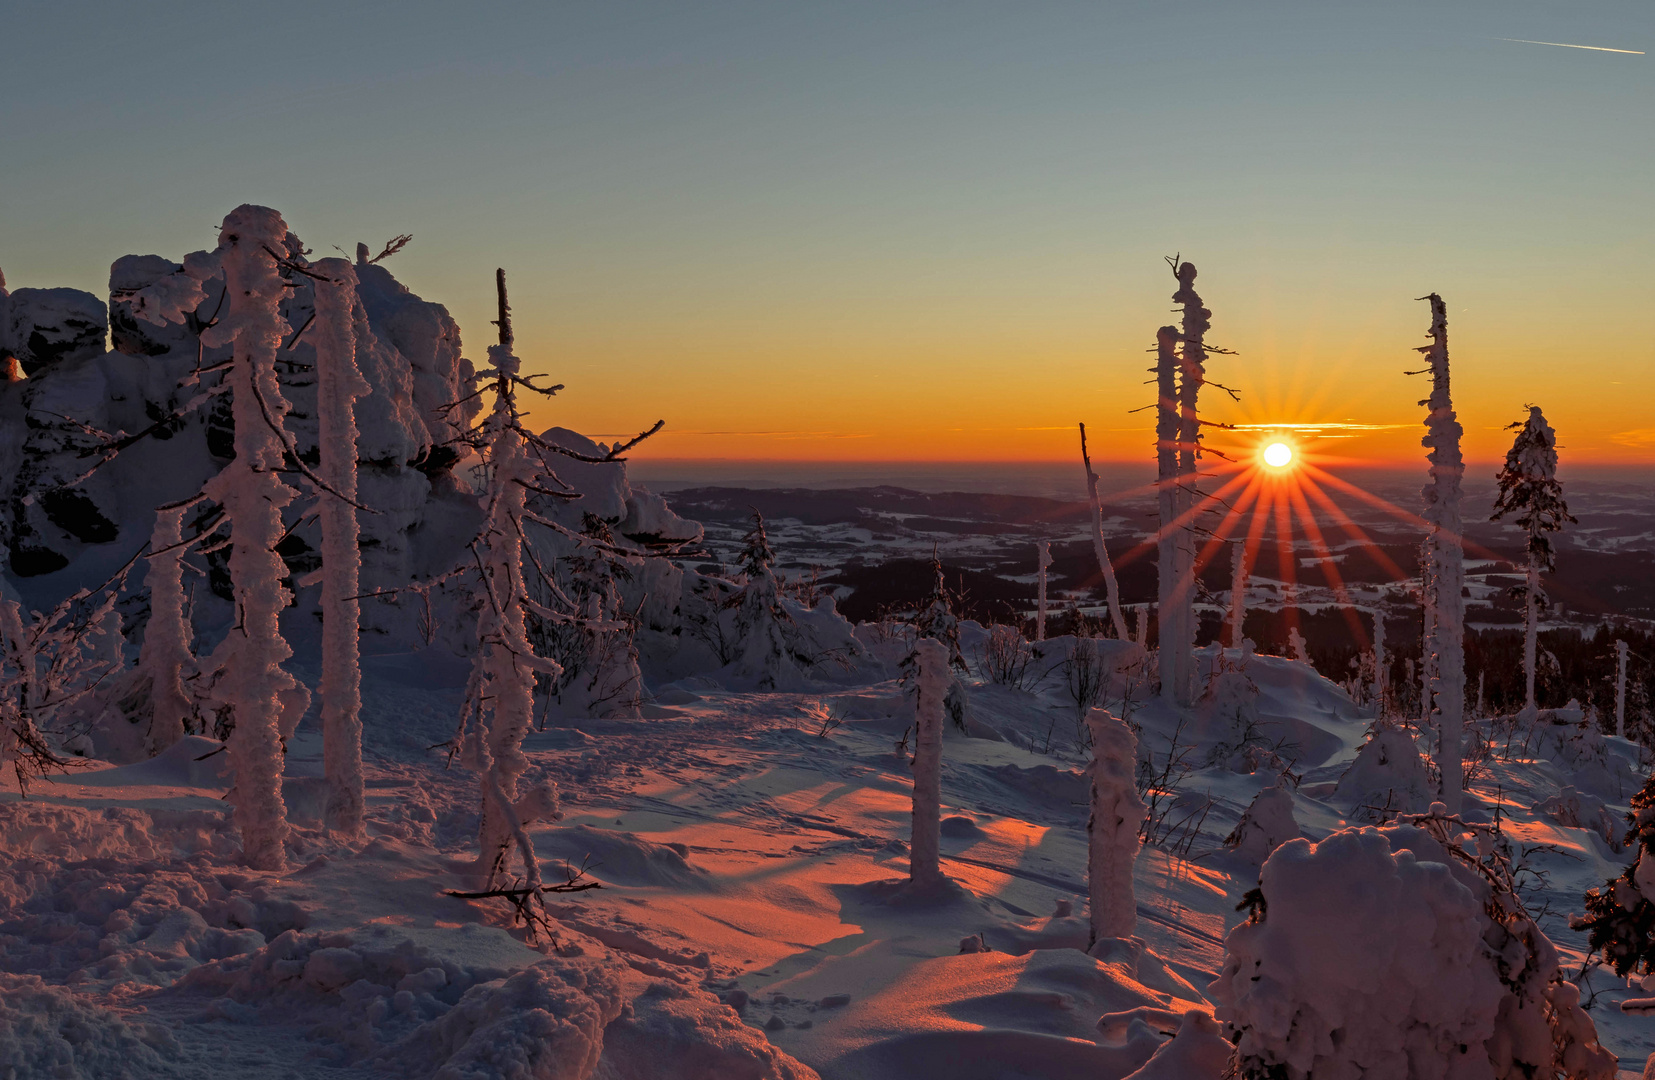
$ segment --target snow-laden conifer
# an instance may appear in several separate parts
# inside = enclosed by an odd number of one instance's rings
[[[319,459],[318,473],[340,496],[322,498],[319,509],[322,551],[321,605],[323,622],[321,696],[325,772],[328,789],[325,818],[328,828],[348,837],[361,834],[364,802],[360,713],[359,608],[360,551],[357,512],[357,428],[354,403],[371,392],[356,359],[356,272],[347,259],[331,258],[317,261],[313,269],[328,280],[315,282],[315,344]]]
[[[185,616],[183,580],[184,545],[182,523],[187,507],[184,503],[158,508],[150,545],[149,568],[145,579],[151,607],[139,656],[139,666],[149,683],[151,721],[144,748],[152,756],[184,737],[195,714],[195,706],[183,683],[195,661],[189,645],[192,635]]]
[[[797,684],[802,676],[795,650],[790,643],[787,631],[793,622],[781,603],[780,585],[774,569],[775,555],[770,545],[762,515],[755,509],[749,530],[745,537],[740,566],[745,580],[733,603],[741,651],[736,666],[762,690]]]
[[[1088,827],[1088,883],[1090,898],[1089,948],[1104,939],[1132,937],[1136,921],[1133,871],[1140,844],[1140,833],[1147,810],[1136,788],[1137,738],[1129,725],[1101,708],[1092,708],[1086,717],[1092,738],[1091,805]]]
[[[558,618],[559,614],[535,604],[527,595],[523,575],[523,526],[526,494],[542,476],[527,448],[515,401],[521,363],[513,352],[513,339],[503,271],[497,271],[499,343],[488,348],[488,366],[479,376],[493,385],[494,405],[480,432],[487,479],[484,530],[474,545],[481,569],[482,602],[478,617],[478,648],[471,683],[465,751],[468,762],[480,773],[483,792],[479,865],[491,885],[501,884],[507,874],[509,853],[515,847],[522,863],[524,896],[540,902],[541,874],[525,825],[559,814],[556,787],[549,782],[523,795],[519,783],[529,764],[521,746],[532,725],[535,676],[539,672],[555,680],[562,672],[556,661],[536,655],[525,633],[525,607],[534,606],[546,617]]]
[[[235,776],[233,803],[247,863],[256,869],[275,870],[285,865],[286,814],[281,789],[283,757],[278,723],[283,709],[278,697],[295,683],[280,665],[292,655],[280,631],[279,617],[291,597],[282,583],[288,572],[275,548],[285,534],[282,512],[296,494],[280,477],[288,447],[280,426],[288,408],[276,378],[275,359],[288,325],[279,312],[286,285],[275,252],[285,250],[286,224],[274,209],[244,204],[224,219],[218,250],[228,299],[218,324],[201,335],[205,346],[233,345],[233,359],[228,372],[234,424],[235,459],[204,486],[204,492],[222,506],[232,540],[228,564],[240,618],[223,655],[224,673],[220,691],[233,712],[235,725],[227,741]]]
[[[1431,708],[1438,736],[1437,762],[1441,773],[1441,797],[1451,813],[1458,813],[1462,795],[1462,752],[1465,688],[1464,653],[1464,576],[1461,501],[1464,466],[1460,443],[1463,432],[1452,405],[1445,303],[1434,293],[1427,297],[1431,307],[1430,345],[1418,349],[1427,357],[1432,381],[1431,395],[1419,404],[1428,408],[1424,445],[1428,450],[1431,480],[1423,490],[1425,504],[1423,516],[1429,527],[1426,543],[1428,575],[1426,581],[1434,632],[1428,639],[1427,654],[1432,661]]]
[[[910,680],[909,693],[914,703],[915,721],[914,777],[910,858],[910,880],[917,888],[941,882],[943,876],[940,867],[940,794],[944,704],[952,676],[946,647],[938,640],[921,638],[909,658]]]
[[[1497,478],[1499,490],[1491,520],[1499,521],[1515,513],[1517,523],[1526,533],[1525,584],[1519,588],[1525,604],[1524,672],[1525,678],[1525,710],[1532,714],[1537,710],[1535,691],[1538,615],[1547,602],[1540,583],[1540,574],[1555,570],[1555,554],[1549,534],[1560,530],[1565,522],[1575,521],[1568,511],[1556,473],[1558,461],[1556,437],[1538,406],[1531,406],[1528,418],[1508,426],[1520,430]]]

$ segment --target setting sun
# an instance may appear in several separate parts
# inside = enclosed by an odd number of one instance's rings
[[[1263,453],[1263,458],[1266,464],[1274,468],[1284,468],[1293,460],[1293,451],[1286,443],[1276,442],[1267,446]]]

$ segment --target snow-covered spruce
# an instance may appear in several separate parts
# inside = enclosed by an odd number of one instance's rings
[[[328,828],[350,838],[361,834],[364,803],[359,648],[360,611],[359,606],[360,555],[357,513],[357,446],[356,401],[371,391],[358,366],[355,341],[356,273],[347,259],[320,259],[312,269],[324,279],[314,282],[317,403],[320,476],[335,490],[337,497],[322,496],[319,511],[322,536],[322,634],[321,715],[324,743],[324,767],[328,790],[325,817]]]
[[[1051,564],[1050,542],[1044,539],[1036,540],[1037,554],[1037,606],[1035,640],[1042,643],[1046,638],[1048,569]]]
[[[932,639],[919,639],[910,658],[911,670],[909,692],[914,704],[915,724],[914,777],[910,855],[910,880],[915,887],[922,888],[939,883],[943,877],[940,867],[940,797],[944,702],[951,679],[948,654],[944,644]]]
[[[1098,477],[1092,468],[1087,447],[1085,428],[1083,423],[1079,425],[1083,463],[1087,477],[1088,493],[1091,516],[1091,529],[1094,552],[1105,581],[1107,602],[1112,626],[1118,639],[1128,640],[1128,633],[1120,601],[1118,581],[1104,541],[1101,504],[1098,488]]]
[[[1592,1021],[1579,1005],[1579,992],[1562,974],[1556,950],[1524,910],[1511,887],[1510,866],[1488,826],[1478,833],[1479,858],[1448,842],[1466,827],[1436,810],[1408,825],[1341,830],[1316,845],[1299,838],[1282,845],[1265,861],[1249,920],[1229,933],[1223,971],[1210,988],[1218,1017],[1234,1041],[1242,1080],[1304,1080],[1367,1076],[1507,1080],[1541,1076],[1585,1080],[1612,1080],[1616,1059],[1599,1045]]]
[[[224,219],[218,252],[225,278],[228,301],[218,324],[201,335],[205,346],[232,344],[235,356],[228,375],[233,408],[235,459],[203,487],[206,495],[221,505],[232,537],[229,570],[241,618],[224,655],[223,696],[233,711],[235,724],[227,742],[235,776],[233,803],[248,866],[273,871],[285,866],[286,813],[282,798],[281,695],[295,684],[280,665],[292,655],[278,624],[291,596],[282,583],[288,572],[275,548],[285,534],[282,512],[296,494],[280,477],[287,449],[281,427],[287,408],[275,372],[276,355],[288,326],[279,311],[286,284],[273,253],[283,249],[288,228],[278,213],[268,208],[244,204]]]
[[[187,506],[171,505],[158,508],[150,545],[149,566],[145,581],[150,600],[150,612],[139,656],[139,666],[149,685],[151,719],[145,742],[145,752],[152,756],[184,737],[195,715],[194,704],[183,683],[195,660],[190,649],[191,634],[184,611],[182,522]]]
[[[1092,708],[1087,717],[1093,744],[1091,770],[1091,808],[1088,823],[1088,884],[1090,899],[1088,949],[1101,940],[1131,938],[1136,925],[1136,905],[1133,886],[1133,871],[1140,844],[1140,833],[1147,810],[1136,789],[1137,738],[1129,725],[1101,708]]]
[[[762,515],[755,509],[750,528],[744,539],[741,567],[745,580],[733,603],[740,653],[736,662],[737,671],[760,689],[790,688],[802,682],[801,658],[788,638],[793,621],[782,606],[779,583],[774,570],[775,555],[769,543]]]
[[[1428,358],[1432,384],[1431,395],[1419,404],[1428,408],[1427,433],[1421,444],[1427,448],[1431,480],[1423,490],[1425,506],[1422,515],[1430,528],[1426,540],[1430,621],[1432,625],[1427,652],[1432,664],[1431,709],[1438,735],[1437,761],[1441,774],[1441,797],[1451,813],[1458,813],[1462,799],[1462,743],[1464,736],[1464,572],[1461,505],[1464,465],[1460,443],[1463,431],[1452,406],[1445,305],[1440,295],[1429,294],[1432,322],[1428,333],[1432,344],[1417,349]]]
[[[478,613],[478,650],[474,664],[465,757],[480,774],[483,797],[478,867],[491,885],[500,884],[508,873],[508,854],[515,846],[522,864],[521,886],[533,899],[540,899],[541,874],[525,825],[559,815],[556,786],[549,782],[519,796],[520,781],[529,764],[521,746],[533,722],[533,695],[536,672],[556,680],[562,671],[555,661],[536,655],[526,635],[524,609],[534,603],[526,594],[522,568],[522,525],[527,491],[540,479],[540,470],[527,452],[514,399],[520,362],[514,353],[503,273],[496,274],[500,293],[500,343],[488,347],[489,367],[481,376],[493,382],[494,404],[483,424],[487,475],[486,524],[477,544],[484,597]]]
[[[1575,521],[1568,511],[1556,473],[1558,461],[1556,437],[1538,406],[1531,406],[1527,420],[1515,422],[1508,427],[1520,429],[1498,475],[1498,494],[1491,520],[1498,521],[1515,514],[1517,523],[1526,533],[1525,584],[1514,590],[1523,596],[1525,607],[1524,671],[1526,712],[1532,716],[1537,709],[1535,692],[1538,614],[1547,602],[1540,584],[1540,574],[1555,570],[1555,554],[1548,533],[1559,531],[1565,522]]]

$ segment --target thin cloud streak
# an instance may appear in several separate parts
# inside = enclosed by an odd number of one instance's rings
[[[1508,42],[1551,46],[1621,54],[1638,55],[1647,55],[1644,51],[1563,43],[1520,39],[1498,38],[1496,40]]]

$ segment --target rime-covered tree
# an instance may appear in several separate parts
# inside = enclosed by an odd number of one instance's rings
[[[1195,617],[1195,520],[1204,498],[1197,485],[1198,462],[1203,453],[1198,405],[1200,388],[1208,383],[1205,364],[1211,350],[1205,339],[1212,315],[1194,286],[1198,272],[1192,263],[1169,258],[1179,287],[1172,298],[1182,311],[1181,327],[1162,327],[1158,333],[1156,377],[1158,398],[1157,449],[1160,524],[1158,534],[1159,665],[1162,697],[1171,704],[1188,705],[1194,701],[1196,676],[1193,650],[1197,625]]]
[[[1497,478],[1498,494],[1491,520],[1498,521],[1514,515],[1516,524],[1526,532],[1526,580],[1516,591],[1523,597],[1525,606],[1524,670],[1525,678],[1525,709],[1532,712],[1537,708],[1535,689],[1538,615],[1547,602],[1540,583],[1540,574],[1555,570],[1555,553],[1549,535],[1575,520],[1568,511],[1556,473],[1558,461],[1556,437],[1538,406],[1530,406],[1528,419],[1508,425],[1519,431]]]
[[[1428,628],[1425,650],[1432,663],[1431,709],[1438,736],[1437,762],[1441,773],[1441,797],[1451,813],[1458,813],[1462,797],[1462,748],[1465,700],[1462,487],[1464,465],[1460,443],[1463,432],[1452,405],[1445,303],[1436,293],[1428,295],[1432,319],[1428,335],[1432,343],[1417,350],[1428,358],[1432,385],[1431,395],[1420,404],[1428,409],[1424,445],[1429,452],[1430,481],[1423,490],[1424,517],[1429,529],[1425,542]]]
[[[286,812],[282,797],[281,695],[294,687],[294,680],[280,665],[292,655],[279,627],[279,617],[291,597],[283,583],[289,572],[275,549],[286,533],[281,513],[297,494],[280,476],[291,450],[281,425],[288,410],[275,371],[276,356],[288,327],[279,308],[288,283],[281,271],[288,227],[276,210],[245,204],[225,217],[216,254],[224,276],[228,304],[217,325],[202,334],[204,346],[231,344],[234,356],[228,370],[234,428],[235,459],[203,487],[204,494],[222,506],[231,537],[229,568],[240,619],[222,649],[222,695],[235,716],[228,754],[235,772],[234,813],[248,866],[273,871],[285,866]]]
[[[319,473],[339,496],[322,499],[319,511],[322,536],[321,606],[323,619],[321,694],[325,773],[328,789],[325,820],[329,828],[351,838],[361,834],[364,804],[359,647],[360,615],[358,596],[361,564],[357,512],[357,428],[354,403],[371,392],[357,362],[357,276],[346,259],[319,259],[313,270],[329,280],[314,283]]]
[[[544,469],[530,452],[516,402],[519,388],[541,389],[520,375],[520,362],[513,352],[513,337],[503,271],[497,271],[499,343],[488,348],[488,366],[477,376],[492,388],[494,405],[476,433],[486,474],[484,529],[473,545],[480,568],[483,598],[478,617],[478,642],[466,707],[463,756],[480,775],[483,796],[478,867],[491,886],[503,884],[509,872],[509,854],[515,846],[521,862],[523,896],[540,903],[542,877],[526,825],[559,816],[557,786],[548,781],[524,793],[520,782],[529,765],[521,746],[532,725],[535,675],[558,679],[562,670],[555,661],[535,654],[524,627],[526,609],[551,619],[568,617],[534,602],[525,588],[523,568],[525,501],[530,490],[543,490]]]
[[[1135,928],[1136,912],[1133,876],[1146,809],[1136,787],[1138,739],[1128,724],[1101,708],[1092,708],[1086,717],[1092,740],[1093,758],[1090,769],[1090,816],[1088,822],[1088,884],[1090,897],[1089,948],[1101,939],[1130,938]]]
[[[158,508],[149,548],[146,584],[150,599],[150,611],[139,655],[139,670],[148,683],[151,718],[144,749],[152,756],[184,737],[196,714],[194,702],[184,686],[187,674],[195,663],[190,647],[191,631],[186,619],[182,576],[185,543],[181,529],[186,505],[174,504]]]

